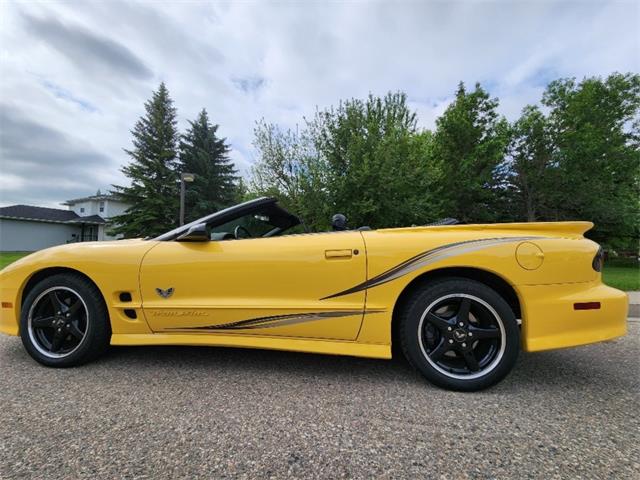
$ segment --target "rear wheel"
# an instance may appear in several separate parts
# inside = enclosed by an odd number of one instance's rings
[[[33,358],[44,365],[56,367],[68,367],[82,364],[98,356],[108,348],[111,333],[106,308],[100,292],[90,281],[78,274],[65,273],[51,276],[38,283],[27,295],[23,305],[21,317],[21,336],[24,347]]]
[[[467,279],[450,278],[426,285],[416,291],[402,310],[400,320],[400,339],[404,354],[412,365],[418,369],[428,380],[441,387],[455,390],[472,391],[483,389],[495,384],[506,376],[515,364],[519,350],[519,329],[513,312],[504,299],[492,289],[481,283]]]

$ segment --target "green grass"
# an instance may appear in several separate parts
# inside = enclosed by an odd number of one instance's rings
[[[4,268],[11,263],[33,252],[0,252],[0,269]]]
[[[608,285],[625,291],[640,290],[640,267],[637,260],[633,259],[609,259],[605,265],[603,275],[603,281]],[[31,252],[0,252],[0,269],[30,253]]]
[[[640,265],[636,259],[630,258],[618,258],[606,260],[603,272],[603,281],[608,285],[621,290],[630,291],[636,291],[640,290]]]

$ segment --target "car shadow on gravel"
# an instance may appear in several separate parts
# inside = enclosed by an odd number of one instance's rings
[[[329,377],[336,381],[351,381],[355,378],[365,379],[374,383],[398,382],[431,386],[402,356],[395,355],[391,361],[343,356],[335,356],[281,351],[216,347],[155,347],[115,347],[100,361],[115,366],[119,364],[140,369],[157,369],[165,365],[191,372],[216,370],[265,377],[270,375]],[[607,388],[628,390],[630,386],[629,377],[616,374],[615,364],[605,361],[606,356],[593,355],[593,347],[580,347],[573,349],[532,353],[521,353],[517,363],[510,375],[494,389],[489,390],[503,393],[531,388],[560,389],[583,388],[596,382]]]
[[[215,347],[147,346],[143,347],[113,347],[101,358],[87,365],[74,370],[81,376],[84,370],[90,375],[95,374],[106,368],[112,371],[120,371],[128,377],[142,377],[159,373],[168,377],[196,378],[202,375],[228,375],[250,376],[255,375],[264,380],[278,382],[285,378],[311,378],[345,383],[357,381],[372,384],[399,383],[434,388],[401,357],[394,357],[392,361],[351,357],[268,350]],[[609,356],[594,350],[604,346],[600,345],[566,350],[521,354],[517,364],[509,376],[489,392],[501,393],[546,390],[580,389],[597,384],[604,388],[627,391],[637,387],[629,376],[621,374],[616,363],[608,360]],[[39,366],[26,354],[18,338],[3,343],[0,352],[0,362],[7,366],[16,363],[26,368]]]
[[[193,371],[202,370],[232,370],[255,374],[275,373],[289,375],[331,375],[337,377],[343,374],[350,376],[371,375],[379,376],[398,375],[412,376],[414,370],[404,359],[391,361],[344,356],[323,355],[309,353],[224,347],[199,347],[154,346],[150,347],[113,347],[99,362],[115,366],[119,364],[134,365],[138,368],[161,368],[164,363],[174,368],[189,369]]]

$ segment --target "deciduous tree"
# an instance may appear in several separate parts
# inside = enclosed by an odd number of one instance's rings
[[[369,96],[366,100],[353,99],[342,102],[337,107],[319,111],[299,131],[283,131],[276,126],[262,122],[258,124],[254,144],[258,153],[258,161],[252,174],[252,190],[257,193],[278,195],[299,212],[313,229],[327,229],[332,214],[339,212],[347,215],[350,225],[380,227],[424,223],[438,215],[432,207],[432,195],[428,183],[428,176],[432,135],[428,131],[420,132],[416,126],[415,113],[408,108],[405,94],[391,93],[384,97]]]
[[[594,221],[596,228],[592,234],[597,240],[606,242],[613,247],[638,249],[640,202],[640,75],[615,73],[604,79],[593,77],[578,82],[574,79],[561,79],[550,83],[543,96],[543,104],[550,109],[549,119],[553,144],[553,163],[558,172],[557,182],[554,187],[555,211],[554,218],[567,220],[586,219]]]
[[[507,121],[497,113],[498,100],[492,97],[477,83],[473,91],[467,92],[464,84],[460,82],[453,102],[436,122],[436,127],[433,150],[434,158],[439,167],[440,178],[436,187],[437,196],[443,212],[464,222],[485,222],[496,221],[500,216],[498,199],[505,187],[505,169],[501,167],[504,161],[509,138],[509,129]]]
[[[537,106],[528,106],[523,109],[521,117],[512,126],[509,148],[511,181],[511,198],[514,209],[512,213],[519,219],[523,218],[529,221],[535,221],[542,218],[548,218],[553,215],[554,177],[558,174],[552,159],[553,151],[553,144],[550,132],[549,122]]]

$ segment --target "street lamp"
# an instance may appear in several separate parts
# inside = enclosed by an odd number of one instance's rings
[[[182,173],[180,178],[181,182],[180,189],[180,207],[179,224],[180,226],[184,225],[185,207],[185,183],[189,183],[193,182],[195,178],[195,174],[191,173]]]

